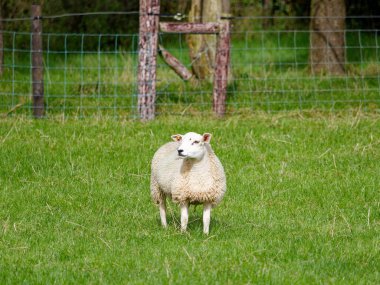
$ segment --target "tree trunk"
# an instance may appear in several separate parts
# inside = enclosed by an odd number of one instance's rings
[[[211,80],[214,71],[216,46],[217,40],[217,35],[197,35],[189,34],[187,37],[187,42],[189,46],[189,50],[192,67],[193,72],[198,79],[206,79]],[[200,22],[204,23],[209,22],[218,22],[221,15],[222,5],[222,1],[218,0],[192,0],[191,7],[189,14],[189,22]]]
[[[178,12],[184,15],[186,12],[188,5],[188,0],[178,0]]]
[[[326,73],[339,75],[345,73],[345,15],[345,0],[312,0],[311,9],[311,17],[312,15],[310,26],[311,37],[310,58],[311,73]]]
[[[272,19],[273,13],[273,7],[272,0],[262,0],[262,13],[263,19],[262,24],[262,28],[265,30],[272,27],[273,25],[273,17]]]

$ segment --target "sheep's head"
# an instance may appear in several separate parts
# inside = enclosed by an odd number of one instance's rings
[[[178,152],[178,156],[182,158],[202,159],[206,151],[205,144],[210,142],[211,138],[211,134],[207,133],[201,135],[193,132],[189,132],[188,134],[182,135],[177,134],[172,136],[173,141],[181,142],[177,150]]]

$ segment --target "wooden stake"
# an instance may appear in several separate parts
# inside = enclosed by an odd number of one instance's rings
[[[32,63],[32,74],[33,114],[35,118],[40,118],[44,116],[44,93],[43,70],[43,61],[42,38],[41,8],[41,5],[32,5],[31,9],[32,13],[32,25],[31,29],[32,35],[32,45],[31,49]]]
[[[228,82],[228,77],[230,58],[230,20],[224,20],[220,22],[220,30],[217,45],[215,65],[214,81],[213,98],[213,109],[215,113],[219,116],[224,116],[226,109],[225,103],[226,99],[227,88]]]
[[[138,107],[140,119],[145,121],[154,119],[155,115],[156,78],[157,49],[160,6],[160,0],[140,0],[140,16],[139,23],[140,21],[139,34],[139,55],[138,78]]]
[[[2,15],[1,7],[0,10],[0,76],[1,76],[3,72],[4,54],[3,50],[4,50],[3,33],[3,28]]]

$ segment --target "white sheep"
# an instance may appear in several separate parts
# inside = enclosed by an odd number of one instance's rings
[[[210,145],[211,134],[207,133],[202,135],[190,132],[184,135],[172,135],[173,142],[167,143],[158,149],[154,156],[152,161],[151,184],[151,193],[153,201],[159,205],[161,222],[163,227],[167,227],[166,216],[166,197],[170,197],[176,203],[180,204],[181,210],[181,230],[186,231],[188,220],[188,209],[190,204],[203,204],[203,232],[208,235],[210,222],[211,208],[219,203],[222,199],[226,191],[226,179],[223,167],[220,161],[213,151]]]

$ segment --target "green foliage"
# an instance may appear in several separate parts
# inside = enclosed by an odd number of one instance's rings
[[[379,279],[380,188],[380,121],[378,116],[356,113],[349,115],[312,113],[293,113],[271,116],[258,113],[250,117],[229,117],[225,119],[167,117],[148,123],[108,120],[31,120],[22,118],[4,119],[0,121],[1,158],[0,163],[0,284],[276,284],[377,284]],[[169,228],[165,230],[160,227],[158,210],[150,200],[149,185],[150,161],[155,150],[169,139],[171,134],[191,131],[201,132],[208,131],[213,134],[212,145],[223,163],[227,172],[228,188],[224,201],[212,212],[211,231],[209,236],[203,236],[201,222],[201,207],[191,209],[188,234],[181,234],[179,230],[179,207],[169,203]]]
[[[0,3],[0,15],[4,18],[18,18],[30,16],[30,7],[33,3],[42,5],[43,15],[57,15],[75,13],[102,12],[122,12],[139,11],[139,0],[134,0],[123,1],[117,0],[110,0],[106,1],[96,0],[91,1],[87,0],[83,0],[79,2],[74,0],[51,0],[47,1],[43,0],[34,1],[28,0],[7,0]],[[101,16],[75,16],[52,20],[44,20],[44,30],[48,32],[65,33],[135,33],[138,29],[138,16],[134,15],[109,15]],[[271,1],[272,10],[269,16],[306,16],[310,15],[310,1],[300,0],[295,1],[275,0]],[[231,10],[234,16],[262,16],[263,12],[262,2],[258,1],[242,0],[231,0]],[[379,11],[379,2],[367,0],[365,1],[346,1],[347,16],[373,15],[375,11]],[[369,18],[365,19],[356,19],[348,21],[349,26],[354,28],[369,29],[374,29],[379,27],[379,21],[375,18]],[[175,1],[161,1],[161,14],[174,14],[178,12],[179,4]],[[5,30],[29,31],[29,21],[16,22],[6,23]],[[287,23],[287,28],[300,28],[308,25],[303,19]],[[248,27],[246,21],[237,21],[234,27],[238,30]],[[275,21],[273,26],[277,29],[285,25],[280,21]]]
[[[79,5],[76,0],[62,0],[36,1],[13,0],[0,2],[0,16],[6,19],[19,18],[26,18],[22,21],[3,22],[3,29],[7,31],[24,32],[30,32],[30,8],[33,3],[42,5],[42,16],[65,15],[72,15],[53,19],[43,18],[43,33],[100,35],[131,34],[138,34],[139,14],[133,14],[125,15],[121,14],[87,15],[73,15],[80,14],[101,12],[139,12],[139,0],[122,1],[118,0],[109,0],[81,1]],[[249,18],[260,16],[264,14],[262,2],[256,2],[244,0],[231,0],[231,13],[239,19],[233,21],[234,31],[243,31],[258,32],[263,29],[263,19]],[[268,16],[274,17],[281,16],[301,17],[310,15],[310,1],[299,0],[295,1],[273,0],[271,4],[271,10]],[[296,29],[307,30],[309,26],[308,18],[274,18],[264,30],[291,30]],[[372,15],[374,11],[379,11],[379,1],[365,1],[359,5],[354,1],[347,1],[348,16]],[[377,18],[369,17],[362,19],[347,19],[347,28],[364,29],[378,29],[380,24]],[[177,1],[161,1],[161,15],[172,15],[179,12]],[[98,42],[95,36],[86,41],[87,48],[94,50],[98,49]],[[124,37],[118,43],[118,48],[130,47],[132,43],[130,37]],[[17,44],[26,50],[29,46],[29,41],[19,39]],[[52,38],[50,42],[51,47],[60,48],[60,41],[56,38]],[[114,42],[112,38],[103,43],[103,48],[112,48]],[[160,20],[173,21],[173,19],[165,17]]]

